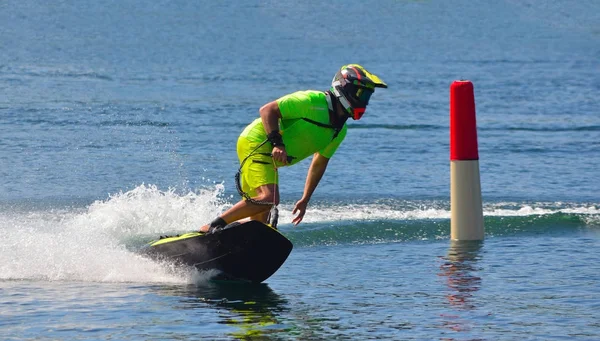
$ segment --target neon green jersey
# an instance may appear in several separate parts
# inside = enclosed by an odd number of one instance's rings
[[[343,126],[337,137],[333,138],[335,132],[333,128],[322,127],[302,119],[305,118],[328,125],[330,124],[328,107],[325,93],[321,91],[308,90],[295,92],[282,97],[276,100],[282,117],[279,122],[287,154],[295,158],[289,164],[294,164],[317,152],[327,158],[331,158],[347,134],[347,124]],[[245,128],[241,135],[250,141],[261,142],[268,139],[260,117]]]

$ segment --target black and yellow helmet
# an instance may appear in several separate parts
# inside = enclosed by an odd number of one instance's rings
[[[360,119],[364,113],[369,100],[376,87],[387,88],[387,84],[382,81],[379,77],[369,72],[363,66],[356,64],[349,64],[343,66],[336,74],[332,81],[332,86],[331,90],[335,95],[347,111],[350,117],[356,120]]]

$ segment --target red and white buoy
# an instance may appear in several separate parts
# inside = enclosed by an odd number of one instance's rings
[[[479,161],[473,85],[471,81],[461,80],[452,82],[450,89],[450,150],[451,172],[451,240],[484,240],[483,216],[479,166]]]

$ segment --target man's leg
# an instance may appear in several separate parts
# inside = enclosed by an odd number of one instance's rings
[[[237,144],[237,151],[241,166],[241,183],[242,191],[251,197],[254,201],[278,204],[279,199],[278,178],[277,171],[274,167],[271,157],[256,149],[259,143],[250,141],[243,137],[239,137]],[[250,201],[245,200],[241,200],[215,220],[211,224],[201,227],[200,231],[204,232],[209,230],[210,226],[219,226],[248,218],[266,222],[272,204],[256,204]],[[251,154],[251,158],[247,157]]]
[[[271,199],[265,201],[278,204],[278,199],[279,195],[278,190],[278,186],[274,185],[270,187],[269,185],[258,187],[257,192],[259,196]],[[268,210],[254,215],[250,216],[249,220],[256,220],[264,223],[268,223],[270,212],[273,205],[264,205],[268,207]]]
[[[266,223],[270,209],[271,209],[272,205],[264,204],[256,204],[246,200],[241,200],[232,207],[223,213],[220,217],[227,224],[246,218],[257,220]],[[269,202],[277,204],[279,203],[279,192],[278,185],[274,184],[269,184],[267,185],[259,186],[256,190],[257,195],[251,198],[254,200],[261,202]],[[209,230],[209,225],[204,225],[200,230],[201,232],[205,232]]]
[[[268,214],[272,206],[268,204],[256,204],[246,200],[242,200],[221,215],[222,219],[229,223],[245,218],[250,217],[250,218],[257,217]],[[278,186],[274,184],[269,184],[258,187],[256,190],[257,195],[251,198],[255,201],[279,204],[275,202],[275,198],[278,197]]]

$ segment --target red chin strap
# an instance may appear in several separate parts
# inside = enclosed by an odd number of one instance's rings
[[[353,108],[353,117],[351,117],[355,120],[360,120],[362,116],[363,116],[366,109],[367,108]]]

